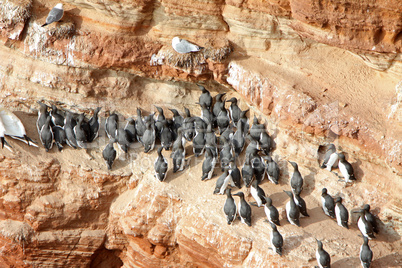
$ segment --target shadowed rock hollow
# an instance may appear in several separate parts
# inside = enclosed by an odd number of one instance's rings
[[[284,257],[278,257],[270,248],[270,230],[262,208],[253,207],[252,228],[237,221],[228,227],[222,209],[226,197],[212,195],[217,177],[201,182],[202,157],[195,158],[190,145],[186,145],[190,167],[174,175],[170,167],[165,183],[160,183],[152,174],[156,151],[145,155],[140,145],[133,145],[127,155],[120,152],[110,173],[101,157],[107,138],[102,127],[99,138],[88,151],[68,148],[59,153],[54,147],[51,152],[8,139],[14,151],[0,150],[0,264],[5,267],[308,267],[315,265],[315,238],[320,239],[331,256],[333,267],[358,267],[361,240],[353,214],[349,231],[340,227],[321,211],[320,191],[325,186],[333,196],[342,196],[348,211],[368,203],[381,221],[381,233],[369,243],[374,253],[373,267],[401,267],[401,189],[402,155],[401,151],[402,45],[402,4],[398,1],[319,1],[315,0],[265,1],[65,1],[63,21],[42,27],[47,15],[57,2],[0,0],[0,102],[22,120],[30,137],[39,142],[35,124],[39,100],[58,103],[58,107],[91,114],[91,109],[101,106],[102,124],[107,111],[118,111],[122,127],[125,119],[136,114],[136,108],[141,107],[146,114],[154,112],[154,104],[163,107],[167,116],[172,116],[166,108],[175,108],[182,112],[185,105],[194,115],[201,115],[197,100],[201,93],[194,82],[202,83],[215,95],[220,91],[239,98],[241,109],[251,108],[249,117],[259,116],[277,145],[272,155],[281,168],[280,185],[274,185],[265,180],[261,186],[279,210],[282,226],[278,228],[284,238]],[[306,184],[302,194],[311,217],[301,219],[302,229],[288,224],[284,212],[292,169],[287,160],[297,162]],[[317,158],[322,156],[318,146],[330,142],[346,153],[356,172],[357,182],[349,187],[338,181],[337,168],[333,173],[320,169]],[[170,44],[175,35],[207,48],[200,53],[185,55],[175,53]],[[253,201],[249,191],[243,186],[247,201]]]

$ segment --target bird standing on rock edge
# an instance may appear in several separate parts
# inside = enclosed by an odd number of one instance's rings
[[[345,155],[343,153],[339,153],[338,155],[339,159],[339,164],[338,162],[339,169],[341,172],[344,178],[346,183],[353,181],[357,180],[356,179],[354,175],[354,173],[353,166],[345,159]]]
[[[240,199],[238,207],[238,211],[241,219],[241,222],[246,224],[251,227],[251,215],[252,211],[250,206],[247,202],[244,197],[244,193],[243,192],[239,192],[235,194],[232,195],[237,196],[241,197],[240,198]]]
[[[326,188],[324,188],[323,187],[321,196],[322,206],[323,210],[326,215],[331,217],[332,218],[336,218],[335,211],[335,204],[333,199],[328,193]]]
[[[270,224],[272,229],[271,236],[271,243],[273,247],[273,249],[278,255],[282,256],[283,236],[282,238],[282,236],[277,229],[277,227],[275,224],[271,223]]]
[[[349,229],[348,224],[349,214],[346,208],[345,207],[342,203],[342,198],[338,196],[335,202],[335,213],[338,225],[342,227]]]
[[[368,268],[370,267],[373,256],[373,253],[368,244],[368,238],[364,236],[363,239],[364,240],[363,244],[360,249],[360,258],[361,264],[363,268]]]
[[[294,201],[294,197],[292,192],[290,191],[285,191],[284,189],[284,192],[288,195],[290,199],[286,204],[286,212],[287,218],[290,224],[300,227],[299,216],[300,218],[300,210],[299,208]]]
[[[46,19],[46,23],[41,26],[43,27],[50,24],[54,22],[60,21],[64,14],[63,5],[62,3],[58,3],[49,13]]]
[[[321,241],[316,239],[318,248],[317,247],[316,256],[317,262],[320,268],[330,268],[331,259],[329,254],[323,249],[323,245]]]
[[[184,39],[180,39],[179,37],[174,37],[172,40],[172,46],[173,48],[176,52],[184,54],[184,53],[197,52],[205,48],[203,47],[201,47],[190,42]]]
[[[112,169],[112,166],[117,154],[116,150],[114,148],[114,143],[117,141],[113,138],[112,137],[109,141],[109,142],[104,149],[102,153],[102,155],[107,165],[109,171],[110,170]]]
[[[162,154],[162,150],[165,148],[162,146],[157,149],[158,156],[154,164],[155,173],[155,177],[160,181],[162,182],[165,180],[168,168],[168,163],[166,159]]]
[[[224,213],[225,213],[228,225],[232,224],[233,222],[236,218],[237,212],[237,208],[234,200],[231,194],[231,189],[227,187],[226,192],[227,198],[224,205]]]
[[[302,177],[300,172],[299,172],[297,163],[289,161],[289,163],[293,166],[294,170],[293,174],[291,178],[290,183],[292,190],[294,194],[300,194],[303,188],[303,177]]]

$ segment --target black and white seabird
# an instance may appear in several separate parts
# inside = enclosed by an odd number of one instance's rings
[[[202,93],[199,98],[199,101],[200,105],[203,104],[205,104],[206,108],[209,110],[211,109],[212,103],[212,96],[211,96],[209,91],[205,89],[205,87],[201,85],[196,85],[201,89]]]
[[[169,109],[173,114],[173,131],[175,135],[176,138],[178,131],[178,130],[181,126],[182,127],[184,119],[183,118],[176,109]]]
[[[318,247],[316,252],[316,256],[317,262],[320,268],[330,268],[331,259],[329,254],[323,249],[323,245],[321,241],[316,239]]]
[[[222,134],[225,130],[225,129],[229,127],[230,121],[230,120],[228,112],[225,107],[225,101],[223,101],[223,106],[222,104],[221,109],[216,118],[216,122],[219,129],[219,133]]]
[[[252,139],[250,135],[248,135],[247,138],[249,138],[250,142],[247,147],[246,150],[246,157],[251,155],[255,155],[258,154],[259,150],[258,142],[253,139]]]
[[[294,201],[293,193],[290,191],[283,191],[289,196],[290,200],[287,202],[286,207],[286,213],[288,221],[293,225],[300,226],[299,217],[300,219],[300,210],[299,208]]]
[[[128,150],[130,146],[130,139],[127,132],[122,128],[118,128],[116,131],[115,138],[117,142],[119,147],[124,153],[128,153]]]
[[[280,171],[278,164],[269,156],[265,156],[262,158],[266,160],[266,173],[270,181],[275,184],[278,184],[279,179]]]
[[[308,213],[307,212],[307,208],[306,203],[303,198],[301,198],[299,194],[295,194],[294,196],[294,200],[297,206],[299,206],[299,208],[301,215],[306,216],[304,217],[309,217]]]
[[[161,182],[165,180],[168,168],[168,163],[166,159],[162,154],[162,150],[165,149],[161,146],[162,147],[159,147],[157,151],[158,155],[158,156],[154,164],[155,173],[155,177]]]
[[[336,153],[336,149],[334,144],[329,144],[325,154],[323,164],[322,162],[321,168],[325,168],[329,171],[331,171],[333,167],[335,167],[334,168],[338,166],[338,154]]]
[[[144,152],[147,153],[154,149],[155,141],[155,128],[152,122],[151,121],[147,121],[146,124],[146,129],[142,138],[142,140],[144,147]]]
[[[43,27],[50,24],[54,22],[56,22],[60,21],[63,16],[64,12],[63,8],[63,4],[62,3],[58,3],[49,13],[46,19],[46,23],[45,23],[41,26]]]
[[[266,202],[264,206],[264,211],[266,215],[269,222],[274,224],[280,226],[279,215],[279,213],[276,207],[272,205],[272,199],[268,197],[265,197]]]
[[[50,113],[51,118],[53,125],[63,127],[64,125],[64,117],[59,113],[58,112],[58,107],[57,109],[56,105],[53,104],[51,105],[52,109]]]
[[[135,120],[132,118],[128,118],[127,120],[126,127],[125,125],[124,129],[127,133],[129,140],[130,143],[132,143],[136,141],[136,135]]]
[[[194,123],[195,119],[192,117],[188,108],[184,107],[186,117],[184,118],[183,123],[183,127],[182,125],[183,131],[183,135],[187,141],[192,141],[195,135],[195,127]]]
[[[76,121],[73,117],[73,114],[69,111],[67,111],[66,114],[64,126],[64,130],[66,135],[66,143],[71,147],[75,149],[77,149],[77,143],[76,138],[74,132],[74,128],[76,125]]]
[[[62,151],[63,147],[66,143],[66,134],[64,128],[60,126],[56,125],[55,124],[52,128],[55,143],[58,148],[59,151]]]
[[[40,134],[40,130],[41,130],[43,125],[45,124],[46,120],[49,115],[48,110],[48,106],[45,104],[39,101],[37,102],[40,106],[38,113],[38,118],[36,122],[37,129],[39,134]]]
[[[332,218],[336,218],[335,211],[335,204],[333,199],[328,193],[326,188],[324,188],[323,187],[321,196],[322,206],[323,210],[326,215],[332,217]]]
[[[212,178],[216,163],[217,157],[213,155],[212,151],[210,148],[206,148],[204,159],[202,166],[202,170],[203,174],[202,177],[202,181],[206,180],[210,180]]]
[[[226,95],[226,93],[220,93],[215,96],[215,103],[214,103],[212,111],[215,118],[216,118],[221,110],[221,106],[225,105],[224,104],[222,98],[222,97]]]
[[[227,198],[224,205],[224,213],[225,213],[228,225],[232,224],[233,222],[236,218],[237,212],[237,208],[234,200],[231,194],[231,189],[227,187],[226,192]]]
[[[109,115],[110,116],[106,119],[105,126],[105,130],[109,139],[111,138],[115,138],[116,131],[118,127],[118,115],[114,113],[113,113]]]
[[[263,161],[261,157],[257,154],[252,154],[251,156],[250,154],[252,169],[253,167],[253,172],[255,180],[260,184],[264,178],[265,176],[265,166]]]
[[[77,123],[77,125],[73,128],[74,132],[74,133],[78,147],[85,149],[86,148],[87,138],[87,134],[84,129],[83,125],[84,123],[84,115],[82,112],[79,117]]]
[[[356,180],[355,176],[354,175],[354,171],[352,165],[345,159],[345,155],[343,153],[339,153],[338,155],[339,159],[339,164],[338,162],[339,169],[345,179],[346,184],[347,183]]]
[[[100,122],[99,113],[101,109],[101,107],[97,107],[94,111],[92,116],[88,122],[90,133],[88,140],[88,142],[93,142],[98,136],[99,132]]]
[[[238,210],[241,220],[241,222],[246,224],[249,226],[251,226],[251,221],[252,211],[250,206],[246,201],[244,197],[244,193],[243,192],[239,192],[235,194],[232,195],[241,197],[238,205]]]
[[[185,154],[185,147],[187,140],[184,138],[183,133],[183,129],[181,128],[178,129],[178,134],[173,144],[172,150],[173,152],[177,150],[182,148],[184,151]]]
[[[253,124],[250,129],[250,135],[252,139],[258,142],[259,142],[261,134],[265,129],[264,125],[259,123],[257,117],[255,116],[254,115]]]
[[[170,150],[173,144],[174,140],[174,134],[170,128],[167,120],[163,120],[165,121],[162,121],[162,128],[160,134],[160,139],[162,147],[164,147],[165,150]]]
[[[45,123],[42,127],[40,131],[40,139],[47,153],[51,149],[53,145],[53,141],[54,137],[52,129],[50,124],[51,120],[51,118],[49,115],[46,119]]]
[[[154,105],[158,112],[158,116],[156,117],[155,124],[155,129],[156,137],[159,138],[163,127],[163,122],[167,120],[166,119],[164,115],[164,112],[162,108],[155,105]]]
[[[220,134],[219,139],[219,145],[221,145],[221,146],[225,143],[224,140],[225,139],[231,143],[232,143],[233,136],[234,132],[232,128],[233,127],[229,127],[225,129],[223,133]]]
[[[359,215],[358,223],[358,227],[361,232],[363,236],[367,237],[369,239],[375,238],[372,225],[371,224],[371,223],[366,220],[365,215],[365,211],[366,210],[362,209],[354,212],[352,213],[358,213]]]
[[[255,200],[258,207],[260,207],[264,204],[266,203],[265,194],[264,190],[260,187],[259,188],[258,181],[256,180],[254,180],[251,186],[250,191],[252,196]]]
[[[200,156],[204,151],[206,142],[205,139],[205,129],[201,126],[196,125],[195,130],[195,136],[193,139],[193,152],[196,157]]]
[[[215,133],[212,127],[212,124],[208,124],[205,134],[205,139],[206,143],[205,145],[205,149],[210,149],[214,157],[218,157],[217,138]]]
[[[116,157],[116,151],[114,148],[114,142],[116,142],[114,138],[113,138],[109,140],[109,142],[104,149],[102,153],[102,155],[107,165],[108,169],[109,170],[113,169],[112,168],[113,163]]]
[[[213,124],[214,120],[213,114],[212,113],[207,107],[205,103],[200,103],[201,109],[201,117],[203,121],[207,124]]]
[[[231,102],[231,104],[229,108],[230,116],[234,125],[236,125],[239,120],[240,120],[240,116],[242,111],[240,109],[237,104],[238,100],[234,97],[233,97],[226,102]]]
[[[235,161],[231,161],[229,165],[229,172],[231,173],[232,179],[233,182],[236,187],[240,189],[241,187],[241,173],[237,166]]]
[[[369,268],[371,264],[373,256],[373,253],[368,244],[368,238],[364,236],[363,235],[363,239],[364,241],[360,249],[360,258],[361,264],[363,268]]]
[[[242,168],[242,178],[244,183],[246,187],[250,187],[251,184],[254,178],[254,170],[251,165],[250,160],[250,156],[246,156],[245,161]]]
[[[374,232],[377,233],[379,232],[379,230],[376,218],[370,211],[370,206],[369,204],[365,204],[363,208],[365,211],[365,217],[367,221],[371,224]]]
[[[232,145],[226,138],[222,137],[223,144],[222,148],[220,152],[220,159],[222,171],[225,168],[229,167],[230,162],[233,161],[234,161],[234,151],[232,147]]]
[[[272,140],[268,133],[267,133],[265,129],[261,132],[261,133],[259,141],[259,145],[260,149],[265,155],[269,155],[271,151],[272,147]]]
[[[249,110],[249,109],[242,111],[240,115],[240,120],[238,120],[244,122],[242,123],[243,129],[243,133],[248,133],[249,129],[249,120],[247,116],[248,115],[246,115]]]
[[[293,166],[294,170],[290,183],[293,193],[298,194],[300,194],[303,188],[303,177],[302,177],[300,172],[299,171],[297,163],[289,161],[289,163]]]
[[[278,255],[282,256],[283,238],[282,236],[277,229],[277,226],[274,224],[270,222],[271,228],[272,228],[271,237],[271,242],[273,249]]]
[[[137,116],[135,125],[136,133],[136,137],[138,141],[142,143],[142,138],[146,130],[146,126],[143,120],[141,112],[141,109],[137,108]]]
[[[237,124],[237,128],[235,133],[234,133],[232,141],[236,156],[236,157],[240,155],[240,154],[243,150],[245,145],[245,133],[242,131],[244,130],[243,125],[243,121],[238,121]]]
[[[178,136],[175,141],[173,145],[171,157],[173,160],[173,173],[184,170],[185,162],[185,148],[184,146],[186,141],[183,136],[182,130],[180,127],[178,131]]]
[[[223,195],[228,185],[232,183],[231,173],[230,173],[228,168],[226,168],[222,174],[218,179],[216,182],[215,191],[214,189],[214,194],[218,194]]]
[[[337,223],[340,226],[349,229],[348,224],[349,215],[348,211],[344,205],[342,203],[342,199],[341,197],[337,197],[335,201],[335,212]]]

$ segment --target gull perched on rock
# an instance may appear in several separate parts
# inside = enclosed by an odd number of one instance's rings
[[[34,141],[26,135],[25,129],[20,119],[14,114],[10,111],[5,108],[0,106],[0,142],[1,142],[0,146],[2,149],[5,145],[7,149],[11,150],[11,147],[4,138],[5,134],[6,135],[14,139],[20,140],[26,143],[31,146],[38,147]]]
[[[63,16],[64,12],[63,8],[63,4],[62,3],[58,3],[49,13],[46,19],[46,23],[41,26],[43,27],[52,23],[55,22],[60,21]]]
[[[180,39],[179,37],[174,37],[172,40],[172,46],[175,51],[179,53],[184,53],[197,52],[204,48],[202,47],[200,47],[184,39]]]

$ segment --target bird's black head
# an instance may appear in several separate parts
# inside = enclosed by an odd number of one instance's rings
[[[237,104],[237,99],[234,97],[233,97],[227,101],[235,104]]]
[[[326,195],[327,194],[327,190],[328,189],[324,188],[322,190],[322,195]]]
[[[342,153],[338,153],[338,156],[340,160],[344,161],[345,159],[345,155]]]
[[[323,249],[323,245],[321,241],[317,239],[316,239],[318,247],[318,249]]]
[[[294,170],[298,170],[298,164],[295,162],[289,161],[289,162],[292,166],[294,169]]]
[[[244,197],[244,193],[242,192],[238,192],[232,195],[237,196],[238,196],[243,199]]]
[[[370,205],[369,204],[365,204],[363,208],[365,211],[369,212],[370,210]]]

